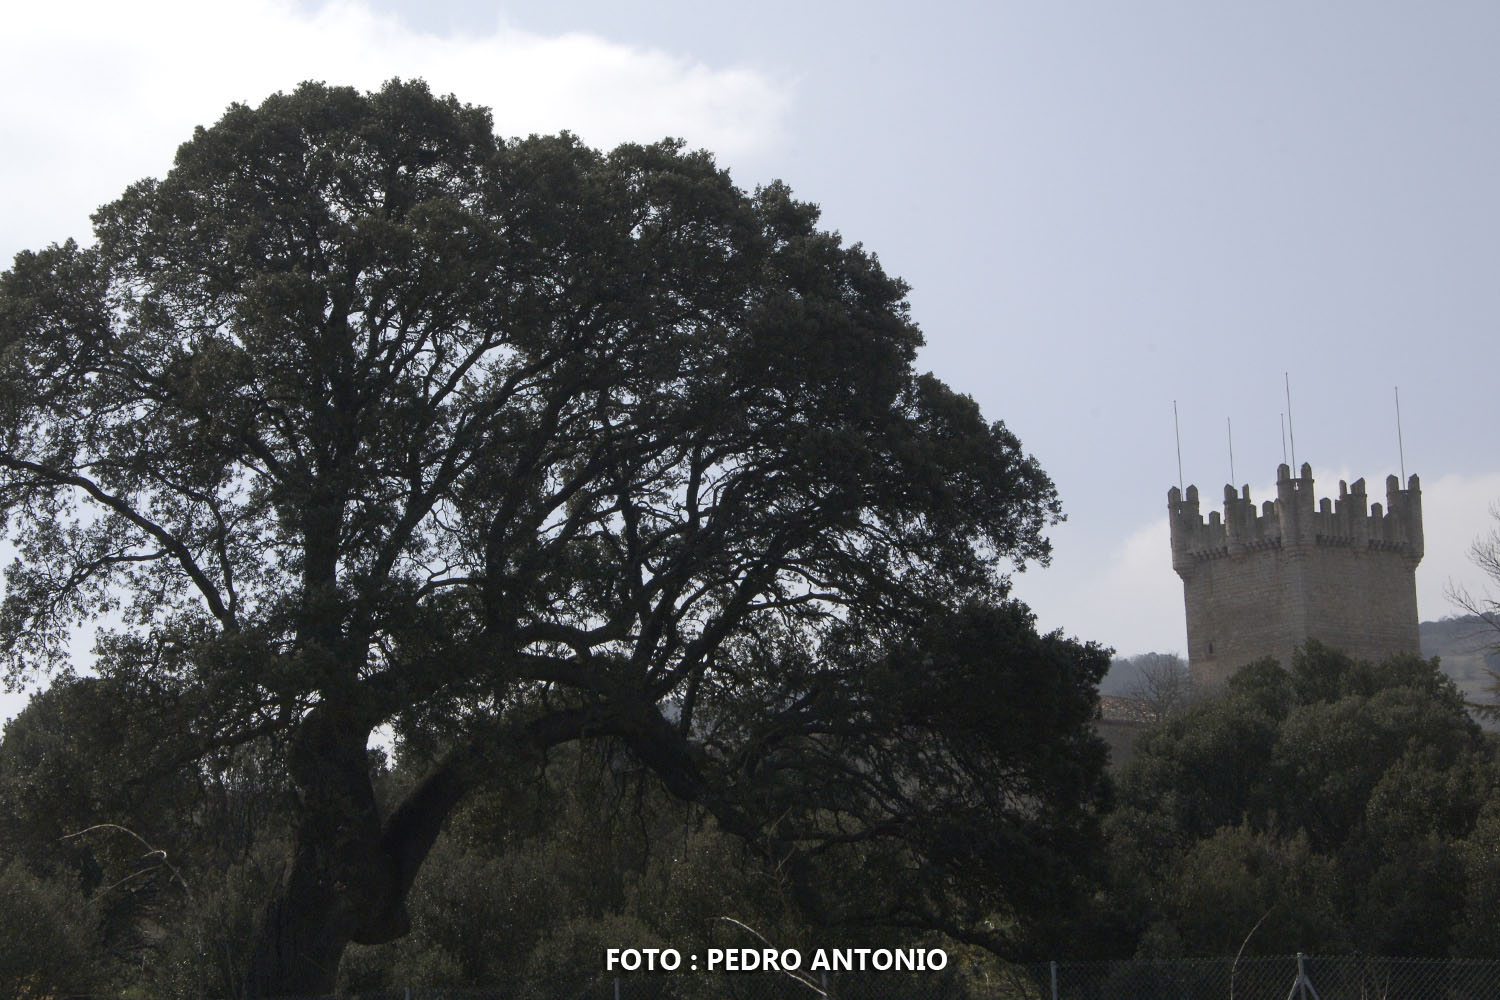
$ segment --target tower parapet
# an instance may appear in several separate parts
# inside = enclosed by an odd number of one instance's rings
[[[1396,475],[1386,478],[1386,503],[1369,504],[1364,479],[1339,484],[1338,498],[1316,501],[1311,466],[1305,463],[1296,477],[1286,463],[1278,467],[1276,499],[1256,506],[1247,487],[1224,486],[1223,510],[1202,515],[1196,486],[1168,491],[1173,567],[1184,582],[1190,664],[1196,682],[1218,684],[1239,666],[1270,654],[1288,664],[1293,649],[1311,637],[1361,658],[1377,659],[1395,652],[1419,652],[1414,572],[1424,553],[1420,483],[1414,474],[1403,489]]]

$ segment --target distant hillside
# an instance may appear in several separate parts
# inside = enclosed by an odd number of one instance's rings
[[[1140,664],[1148,658],[1155,658],[1163,654],[1147,653],[1132,657],[1117,657],[1112,661],[1108,672],[1099,684],[1100,695],[1130,697],[1140,683]]]
[[[1453,679],[1468,700],[1481,703],[1500,700],[1488,687],[1494,680],[1487,670],[1500,671],[1500,653],[1495,649],[1500,643],[1500,634],[1475,617],[1469,616],[1422,622],[1418,629],[1423,657],[1440,657],[1443,672]],[[1160,658],[1161,654],[1147,653],[1136,657],[1116,658],[1099,688],[1105,696],[1128,696],[1136,693],[1140,682],[1142,667]]]
[[[1500,653],[1495,649],[1500,642],[1500,634],[1474,616],[1467,616],[1420,623],[1419,630],[1421,647],[1424,657],[1439,656],[1443,672],[1454,680],[1470,701],[1483,703],[1497,701],[1497,696],[1487,688],[1495,681],[1488,670],[1500,671]]]
[[[1116,770],[1132,760],[1135,741],[1158,711],[1191,698],[1190,686],[1175,691],[1170,684],[1163,686],[1162,680],[1173,666],[1182,670],[1183,660],[1174,654],[1145,653],[1136,656],[1116,658],[1101,683],[1101,718],[1097,730],[1110,746],[1112,765]],[[1442,671],[1455,682],[1468,702],[1481,704],[1500,703],[1500,695],[1489,688],[1497,681],[1490,671],[1500,672],[1500,633],[1475,616],[1420,622],[1419,636],[1423,657],[1439,657]],[[1500,730],[1500,722],[1480,720],[1485,729]]]

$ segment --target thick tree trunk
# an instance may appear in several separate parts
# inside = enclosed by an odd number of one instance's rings
[[[251,958],[248,964],[244,995],[249,998],[326,995],[334,991],[339,960],[352,937],[352,924],[333,875],[315,848],[299,839],[290,869],[277,894],[264,911],[256,928]]]
[[[404,902],[414,879],[450,812],[478,776],[511,770],[550,747],[590,735],[623,737],[676,794],[688,801],[701,800],[705,786],[683,737],[650,706],[634,704],[560,710],[533,719],[507,732],[496,732],[480,754],[459,752],[429,773],[382,822],[375,802],[366,747],[369,729],[350,713],[339,713],[325,704],[308,714],[294,739],[289,769],[299,795],[293,852],[287,872],[257,925],[245,982],[245,997],[256,999],[331,994],[335,988],[339,961],[349,943],[376,944],[400,938],[410,929]],[[736,832],[747,834],[753,830],[743,818],[727,811],[720,819]]]
[[[277,891],[257,923],[245,980],[245,996],[252,998],[317,995],[333,993],[339,961],[349,943],[376,944],[398,939],[410,930],[404,902],[417,873],[448,816],[468,786],[466,761],[450,760],[435,769],[382,821],[375,801],[366,746],[369,728],[322,706],[306,718],[294,741],[290,770],[299,794],[292,858]]]
[[[303,721],[291,747],[290,771],[298,793],[292,857],[275,896],[263,912],[256,929],[246,976],[246,995],[253,998],[332,993],[342,952],[351,941],[369,936],[371,916],[400,913],[396,875],[382,847],[382,825],[371,782],[366,745],[370,728],[352,716],[321,705]]]

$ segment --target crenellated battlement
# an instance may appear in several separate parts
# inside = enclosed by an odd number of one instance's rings
[[[1189,658],[1195,679],[1211,684],[1221,682],[1236,668],[1268,654],[1287,662],[1299,643],[1313,637],[1361,658],[1377,659],[1394,652],[1418,652],[1414,572],[1424,553],[1420,483],[1414,474],[1403,489],[1397,476],[1387,477],[1385,503],[1369,503],[1364,479],[1340,484],[1337,498],[1316,499],[1311,466],[1305,463],[1296,477],[1285,463],[1278,467],[1276,498],[1256,506],[1247,486],[1224,488],[1223,509],[1203,515],[1196,486],[1168,491],[1173,568],[1183,580],[1188,623]]]
[[[1311,465],[1304,463],[1299,477],[1293,477],[1287,464],[1278,466],[1277,497],[1256,507],[1247,484],[1237,494],[1233,486],[1225,485],[1222,514],[1216,510],[1202,517],[1197,486],[1188,486],[1185,496],[1174,486],[1168,494],[1174,569],[1183,569],[1181,564],[1290,545],[1354,547],[1399,554],[1416,562],[1424,555],[1420,480],[1413,474],[1404,490],[1394,474],[1386,479],[1386,503],[1369,503],[1364,479],[1339,483],[1339,497],[1315,500]]]

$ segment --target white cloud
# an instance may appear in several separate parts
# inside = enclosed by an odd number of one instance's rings
[[[1108,617],[1110,642],[1122,656],[1152,651],[1186,654],[1186,630],[1181,581],[1172,569],[1169,525],[1163,517],[1132,532],[1114,552],[1097,580],[1101,605]]]
[[[17,250],[87,233],[87,215],[136,179],[165,173],[175,149],[196,125],[212,123],[234,101],[252,104],[308,78],[372,89],[393,76],[427,79],[435,91],[493,108],[497,132],[507,136],[569,129],[597,147],[677,135],[731,160],[775,146],[790,105],[790,89],[751,69],[711,68],[687,58],[613,43],[587,34],[542,37],[500,23],[484,36],[442,36],[416,29],[355,2],[334,2],[308,13],[283,0],[247,0],[234,4],[207,4],[189,0],[146,0],[130,4],[63,1],[8,10],[0,40],[0,171],[0,262]]]
[[[1120,656],[1150,651],[1186,653],[1185,624],[1181,583],[1172,569],[1167,521],[1164,517],[1133,530],[1102,559],[1097,556],[1092,539],[1075,537],[1076,525],[1064,524],[1051,531],[1055,556],[1050,568],[1029,571],[1014,578],[1016,596],[1034,608],[1041,630],[1062,629],[1065,633],[1113,647]]]
[[[1434,619],[1463,613],[1447,596],[1450,587],[1464,587],[1477,596],[1487,591],[1500,599],[1500,581],[1489,581],[1469,559],[1470,548],[1477,539],[1496,526],[1490,510],[1500,499],[1500,472],[1478,476],[1446,476],[1422,482],[1425,549],[1424,559],[1417,572],[1419,608],[1423,619]]]
[[[687,58],[621,45],[585,33],[546,38],[499,23],[483,36],[442,36],[416,29],[355,2],[334,2],[309,13],[284,0],[246,0],[230,5],[171,0],[112,3],[63,1],[49,4],[11,5],[0,30],[0,242],[0,270],[20,248],[36,248],[70,237],[89,240],[88,214],[139,178],[164,174],[177,147],[197,125],[214,123],[232,101],[253,104],[309,78],[372,90],[391,77],[425,78],[435,91],[493,109],[497,133],[507,136],[570,130],[597,147],[676,135],[727,160],[770,151],[780,140],[791,89],[748,68],[712,68]],[[25,696],[0,692],[0,722],[19,711]]]

